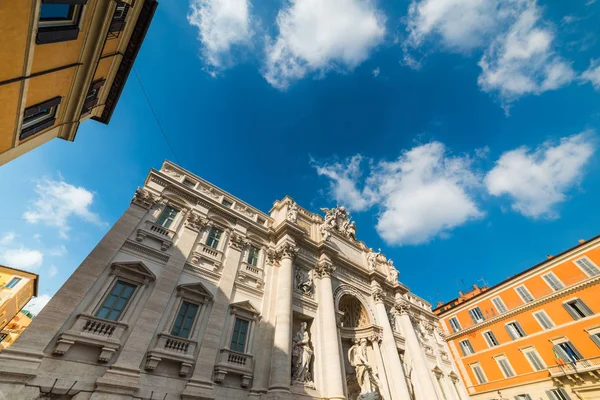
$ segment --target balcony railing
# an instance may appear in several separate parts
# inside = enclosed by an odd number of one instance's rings
[[[252,380],[254,364],[253,355],[244,353],[237,352],[223,348],[220,352],[215,370],[214,378],[216,382],[222,382],[227,373],[231,373],[241,375],[241,387],[248,387],[251,379]]]
[[[154,349],[148,352],[145,367],[146,370],[154,370],[159,363],[164,359],[171,360],[179,363],[180,367],[179,372],[179,376],[186,376],[195,362],[194,354],[197,346],[196,341],[170,335],[165,333],[158,334],[158,340]]]
[[[196,265],[202,257],[203,258],[219,263],[222,261],[223,256],[222,252],[209,246],[200,243],[192,253],[191,258],[191,262]]]
[[[552,377],[556,377],[582,373],[595,370],[600,369],[600,357],[595,357],[593,358],[583,359],[575,362],[560,364],[555,365],[548,367],[549,372]]]
[[[174,235],[175,235],[175,231],[166,228],[151,221],[147,220],[146,222],[145,220],[146,225],[146,229],[147,229],[151,232],[160,236],[162,236],[169,239],[173,239]]]

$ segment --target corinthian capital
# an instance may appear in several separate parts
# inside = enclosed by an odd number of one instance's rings
[[[331,262],[324,260],[320,260],[315,267],[315,271],[316,275],[320,278],[327,277],[331,277],[331,276],[336,269],[336,268]]]
[[[298,248],[292,243],[287,242],[283,244],[277,249],[281,252],[281,257],[284,258],[289,258],[294,259],[298,251]]]
[[[277,266],[280,264],[282,253],[281,255],[281,251],[274,249],[270,249],[266,252],[267,258],[267,262],[272,265]]]
[[[198,231],[199,231],[208,225],[209,220],[198,215],[192,212],[190,213],[189,213],[185,221],[185,226],[193,230]]]
[[[375,287],[374,289],[373,287],[372,295],[375,302],[383,302],[383,301],[385,297],[385,293],[381,287]]]
[[[410,305],[407,301],[403,300],[398,300],[395,304],[394,306],[400,315],[407,314],[409,314],[408,313],[410,309]]]
[[[143,188],[138,187],[131,202],[144,208],[149,209],[153,207],[158,201],[158,197],[153,195],[147,190]]]
[[[233,232],[229,241],[229,246],[237,250],[241,251],[248,243],[248,242],[244,236],[236,232]]]

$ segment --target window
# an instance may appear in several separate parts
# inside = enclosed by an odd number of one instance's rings
[[[505,356],[500,356],[495,358],[496,361],[505,378],[509,378],[515,376],[514,369],[513,371],[512,367],[508,361]]]
[[[124,29],[125,25],[125,21],[129,10],[129,5],[123,2],[119,1],[117,4],[109,29],[109,38],[115,38],[119,36],[113,34],[120,32]]]
[[[250,264],[254,266],[257,266],[258,262],[259,249],[253,246],[250,246],[248,252],[248,257],[247,261],[249,265]]]
[[[546,367],[540,356],[534,348],[523,349],[523,353],[531,365],[534,370],[535,371],[539,371],[545,369]]]
[[[229,200],[224,198],[222,201],[222,205],[224,205],[224,206],[229,208],[231,207],[233,203]]]
[[[534,312],[533,314],[535,318],[544,330],[550,329],[554,327],[555,326],[548,316],[545,311]]]
[[[516,287],[515,290],[517,293],[525,303],[533,301],[534,299],[530,292],[528,290],[524,285],[523,285]]]
[[[12,278],[5,287],[9,289],[11,289],[15,287],[21,280],[21,278]]]
[[[62,99],[61,97],[56,97],[33,106],[29,107],[24,110],[23,120],[19,139],[24,140],[54,125],[56,121],[57,109]]]
[[[258,224],[261,225],[265,225],[266,221],[266,220],[262,218],[258,218],[257,221]]]
[[[475,307],[475,308],[469,310],[469,313],[475,324],[476,324],[483,321],[485,319],[481,310],[479,307]]]
[[[559,389],[554,389],[547,391],[548,396],[550,400],[570,400],[570,398],[564,388],[557,388]]]
[[[505,305],[500,297],[496,297],[492,299],[492,302],[496,308],[499,313],[502,313],[507,311],[507,309]]]
[[[549,273],[542,276],[544,280],[550,287],[553,291],[557,291],[564,288],[565,287],[563,283],[553,274],[555,273]]]
[[[485,331],[484,333],[483,331],[483,336],[487,343],[489,347],[492,347],[497,346],[500,344],[496,337],[495,336],[492,331]]]
[[[563,361],[568,363],[575,362],[584,358],[570,341],[564,341],[564,342],[553,345],[553,350],[557,358]]]
[[[90,113],[95,106],[97,105],[98,101],[98,97],[100,90],[105,83],[105,79],[100,79],[93,82],[88,90],[81,113],[83,115]]]
[[[466,339],[459,342],[460,347],[464,356],[467,356],[475,353],[473,348],[469,340],[467,339]]]
[[[162,212],[157,221],[157,224],[167,229],[169,229],[173,222],[179,211],[170,206],[166,206],[164,210]]]
[[[600,270],[588,257],[584,257],[580,259],[573,262],[580,268],[590,277],[592,277],[600,274]]]
[[[480,384],[486,383],[487,379],[483,371],[483,370],[479,364],[472,364],[471,367],[473,371],[477,381]]]
[[[113,321],[117,321],[121,315],[129,301],[137,286],[120,280],[117,280],[112,289],[95,315],[96,317]]]
[[[83,7],[87,0],[42,0],[40,11],[40,18],[38,24],[38,32],[36,38],[36,44],[42,44],[59,42],[73,40],[77,39],[79,31],[78,27]]]
[[[212,228],[210,231],[206,244],[206,245],[215,249],[217,249],[219,245],[219,242],[221,238],[223,232],[220,229],[216,228]]]
[[[580,299],[576,299],[567,302],[563,304],[564,307],[574,320],[576,320],[590,316],[594,314],[592,310]]]
[[[590,337],[593,342],[599,347],[600,347],[600,332],[598,333],[590,334]]]
[[[230,349],[237,352],[243,353],[245,351],[247,332],[248,334],[249,321],[238,318],[236,318],[231,342]]]
[[[449,320],[449,322],[452,328],[453,332],[457,332],[461,330],[462,329],[457,317],[451,317]]]
[[[187,179],[184,179],[183,184],[188,187],[193,188],[195,187],[195,183]]]
[[[171,335],[180,337],[184,338],[188,338],[197,314],[199,306],[195,304],[185,301],[183,301],[179,309],[179,311],[174,323],[173,327],[171,331]]]
[[[507,323],[505,326],[507,331],[509,335],[513,340],[527,336],[523,329],[518,322],[514,321],[513,322]]]
[[[531,396],[528,394],[519,394],[515,396],[515,400],[532,400]]]
[[[0,333],[0,344],[3,340],[4,342],[4,339],[9,335],[6,333]]]

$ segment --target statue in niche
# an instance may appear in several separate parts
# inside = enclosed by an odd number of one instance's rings
[[[297,290],[306,295],[312,296],[314,288],[314,280],[312,270],[305,273],[300,268],[296,268],[295,279],[294,285]]]
[[[361,389],[360,395],[358,396],[356,400],[376,400],[380,399],[378,388],[379,388],[379,382],[378,377],[368,359],[367,352],[367,340],[363,337],[348,350],[348,359],[353,368],[354,366],[356,378]]]
[[[301,382],[310,386],[312,385],[312,379],[310,371],[310,364],[314,352],[313,351],[310,345],[310,339],[309,334],[307,331],[307,322],[300,322],[300,329],[295,334],[292,340],[293,345],[292,350],[292,377],[294,381]]]
[[[367,257],[368,268],[370,272],[375,271],[377,262],[377,258],[381,253],[381,249],[378,249],[378,252],[374,252],[372,248],[370,248]]]
[[[293,223],[296,223],[298,215],[298,207],[296,203],[292,201],[289,204],[286,219],[287,217],[287,220]]]
[[[387,263],[388,269],[388,280],[393,283],[399,282],[398,281],[399,271],[394,267],[393,262],[390,258]]]

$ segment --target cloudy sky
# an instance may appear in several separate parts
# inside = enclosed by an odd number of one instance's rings
[[[0,168],[0,201],[4,210],[0,232],[0,262],[40,273],[40,297],[32,308],[35,313],[45,304],[126,208],[136,187],[142,184],[148,171],[168,158],[267,212],[274,201],[288,194],[309,210],[345,204],[357,222],[359,238],[394,259],[403,283],[430,302],[452,299],[458,290],[475,283],[495,283],[599,233],[600,164],[598,160],[600,116],[600,0],[514,0],[279,0],[268,2],[249,0],[162,1],[137,62],[109,127],[90,121],[81,126],[75,144],[56,140]],[[165,141],[146,98],[150,101],[171,145]]]

